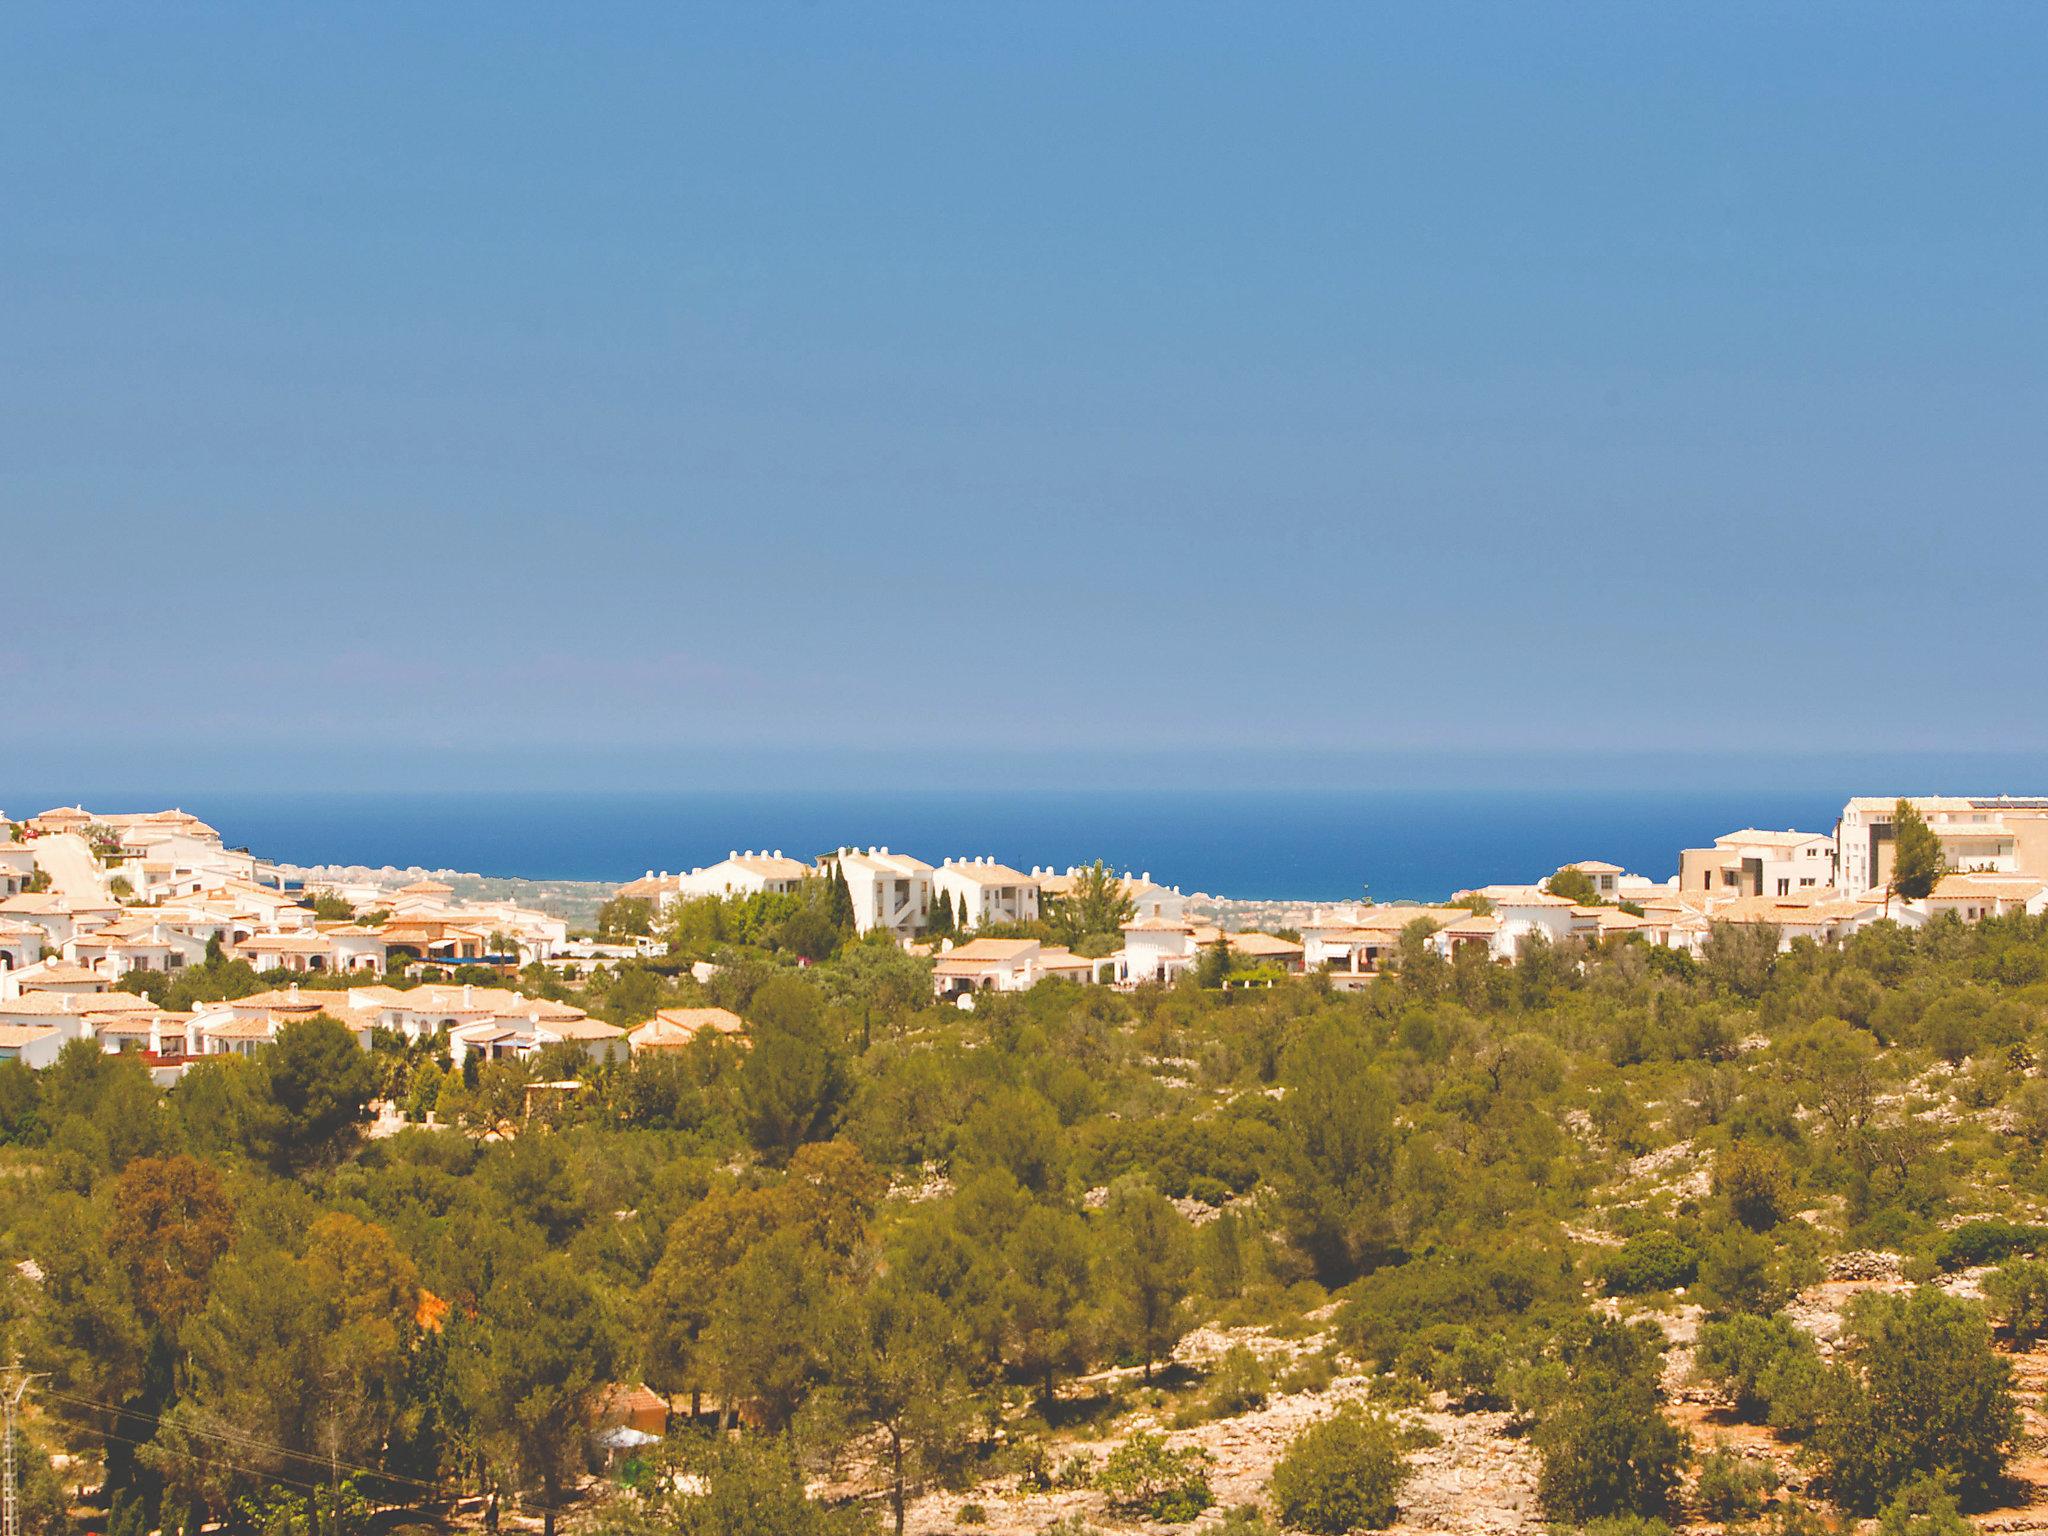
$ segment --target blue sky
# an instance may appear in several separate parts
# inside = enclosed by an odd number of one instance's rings
[[[1646,754],[1769,781],[1782,754],[2042,753],[2048,743],[2041,615],[2048,386],[2048,20],[2036,5],[521,5],[14,6],[0,72],[0,665],[35,680],[35,728],[7,750],[21,781],[602,784],[1113,779],[1169,763],[1289,783],[1388,764]]]

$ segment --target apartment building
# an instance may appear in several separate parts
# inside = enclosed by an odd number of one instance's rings
[[[933,866],[906,854],[894,853],[885,846],[864,849],[846,848],[820,861],[821,868],[836,862],[851,898],[856,931],[863,934],[880,929],[900,939],[910,939],[924,926],[931,901]]]
[[[1717,895],[1783,897],[1834,886],[1836,842],[1831,835],[1793,830],[1775,831],[1749,828],[1719,836],[1711,847],[1681,850],[1679,889]]]
[[[1040,887],[1038,879],[996,862],[991,856],[975,859],[949,859],[930,875],[932,888],[953,903],[955,911],[965,911],[965,928],[975,929],[994,924],[1022,924],[1038,920]]]
[[[1991,797],[1905,796],[1941,842],[1946,866],[1953,871],[2048,877],[2048,797]],[[1894,862],[1896,796],[1868,796],[1849,799],[1835,828],[1840,867],[1838,883],[1845,895],[1859,895],[1889,885]]]

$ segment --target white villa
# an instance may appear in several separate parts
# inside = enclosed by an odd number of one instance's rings
[[[980,991],[1025,991],[1041,980],[1055,977],[1081,982],[1093,980],[1097,967],[1107,962],[1079,957],[1062,948],[1045,946],[1035,939],[999,939],[981,938],[962,943],[941,954],[934,963],[934,994],[942,999],[958,999]]]
[[[1038,920],[1040,887],[1036,878],[997,862],[992,857],[948,859],[930,875],[933,890],[953,903],[956,911],[965,910],[965,927],[971,930],[995,924],[1021,924]]]
[[[819,861],[821,866],[836,862],[851,897],[856,931],[863,934],[881,929],[902,940],[912,939],[925,924],[931,902],[933,866],[907,854],[893,853],[886,847],[848,848]]]
[[[0,840],[0,897],[14,896],[22,892],[35,872],[34,849],[31,845]],[[4,834],[4,828],[0,828],[0,834]]]

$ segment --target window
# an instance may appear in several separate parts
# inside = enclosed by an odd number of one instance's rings
[[[1786,878],[1782,878],[1777,880],[1776,884],[1777,888],[1776,894],[1781,896],[1789,894],[1790,888],[1790,880]]]

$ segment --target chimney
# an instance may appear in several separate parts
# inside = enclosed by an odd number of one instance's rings
[[[469,983],[464,983],[462,989],[462,1002],[464,1007],[471,1006],[473,993],[473,986]]]
[[[288,987],[288,996],[294,1002],[298,1001],[300,994],[300,988],[298,982],[291,982]]]

